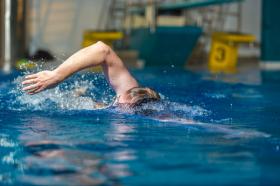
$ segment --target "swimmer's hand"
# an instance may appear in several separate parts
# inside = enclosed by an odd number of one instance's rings
[[[55,86],[60,82],[62,81],[62,79],[56,71],[43,71],[38,73],[26,76],[24,82],[23,80],[22,85],[24,85],[23,91],[25,91],[29,94],[35,94],[40,92],[46,89],[51,88]]]

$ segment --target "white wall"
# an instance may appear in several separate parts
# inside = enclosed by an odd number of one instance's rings
[[[263,0],[245,0],[242,4],[242,9],[241,14],[242,18],[241,23],[241,32],[245,33],[249,33],[254,35],[256,36],[258,41],[260,41],[261,29],[261,1]],[[230,19],[230,15],[227,19],[225,24],[226,30],[234,30],[236,29],[237,21],[235,18]],[[238,4],[234,3],[230,5],[229,11],[232,12],[236,12],[237,8],[237,5]]]
[[[262,0],[246,0],[243,5],[242,16],[242,31],[246,33],[250,33],[254,34],[257,38],[257,42],[261,40],[261,29],[262,7]]]
[[[68,56],[80,48],[81,46],[83,31],[90,29],[98,30],[104,28],[106,20],[106,9],[104,10],[103,6],[108,4],[108,0],[30,0],[30,6],[28,19],[29,28],[30,28],[28,37],[29,39],[30,52],[33,53],[39,48],[51,50],[53,54],[59,57]]]
[[[261,33],[262,13],[262,0],[246,0],[243,5],[242,12],[242,21],[241,28],[242,32],[252,34],[256,36],[256,40],[259,44],[261,41]],[[252,47],[242,47],[242,48],[239,52],[240,56],[260,56],[260,48]]]

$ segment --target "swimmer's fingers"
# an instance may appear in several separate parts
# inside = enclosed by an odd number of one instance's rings
[[[27,93],[31,95],[36,94],[44,90],[45,88],[46,87],[42,86],[29,92]]]
[[[29,79],[24,81],[23,80],[22,85],[32,84],[37,83],[37,79]]]
[[[30,91],[36,89],[40,87],[39,83],[35,83],[37,84],[34,84],[27,86],[22,89],[24,91]]]
[[[38,77],[37,74],[33,74],[25,76],[26,81],[27,80],[30,79],[34,79]]]

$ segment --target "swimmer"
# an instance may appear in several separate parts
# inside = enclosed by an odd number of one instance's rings
[[[134,108],[148,102],[152,102],[159,101],[160,97],[158,93],[151,89],[145,87],[141,87],[135,78],[131,74],[125,66],[121,59],[117,55],[110,47],[101,41],[100,41],[90,46],[82,49],[81,49],[70,57],[63,63],[55,69],[51,71],[42,71],[35,74],[30,75],[26,76],[24,81],[21,83],[24,85],[23,90],[32,95],[40,92],[48,88],[52,88],[73,74],[83,69],[95,66],[101,65],[104,73],[107,80],[111,86],[115,91],[117,96],[115,100],[114,105],[123,107],[127,108]]]

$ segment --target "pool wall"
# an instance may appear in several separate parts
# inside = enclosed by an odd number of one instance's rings
[[[262,33],[261,54],[262,66],[264,69],[273,70],[279,70],[280,68],[280,34],[279,36],[280,29],[280,25],[275,23],[279,22],[278,20],[280,16],[279,8],[280,4],[280,1],[270,0],[265,0],[267,1],[262,1],[262,14],[263,12],[262,21]]]
[[[184,66],[187,60],[190,56],[198,40],[202,33],[202,28],[194,26],[174,27],[164,27],[162,26],[157,28],[155,32],[151,32],[149,28],[142,28],[134,29],[131,34],[131,48],[139,51],[139,57],[145,61],[146,66],[172,66],[170,65],[179,66]]]

